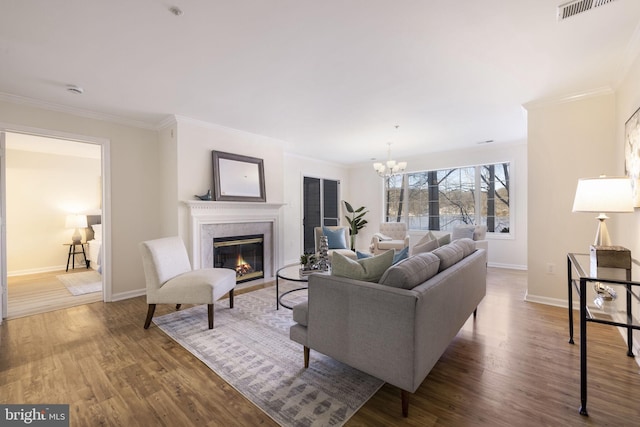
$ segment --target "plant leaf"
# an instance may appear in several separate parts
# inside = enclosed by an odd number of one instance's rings
[[[347,201],[343,201],[347,210],[349,213],[353,213],[354,211],[352,206]]]

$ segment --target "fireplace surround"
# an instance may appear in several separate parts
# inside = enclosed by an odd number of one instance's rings
[[[219,238],[249,235],[263,235],[263,245],[264,251],[263,268],[264,278],[243,283],[241,285],[250,285],[275,279],[275,273],[278,267],[282,265],[283,252],[280,245],[283,240],[281,203],[237,202],[197,201],[185,201],[189,223],[189,232],[192,263],[194,268],[205,268],[214,266],[213,242],[214,238]]]

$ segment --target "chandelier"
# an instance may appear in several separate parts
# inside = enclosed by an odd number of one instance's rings
[[[391,142],[387,142],[388,147],[387,160],[385,163],[377,162],[373,164],[373,167],[379,176],[385,178],[389,178],[393,176],[401,173],[405,170],[407,166],[407,162],[397,162],[391,159]],[[396,125],[396,132],[399,127],[400,126]]]

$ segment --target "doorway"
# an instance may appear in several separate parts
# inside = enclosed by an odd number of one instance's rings
[[[93,238],[103,234],[100,225],[105,223],[105,168],[108,150],[108,141],[44,132],[14,130],[3,132],[0,128],[0,140],[2,147],[2,241],[3,305],[2,318],[14,318],[99,301],[108,301],[105,276],[106,254]],[[80,232],[81,243],[73,247],[72,235]],[[87,224],[74,222],[80,216]],[[90,242],[95,252],[91,256]]]
[[[340,181],[334,180],[310,177],[303,177],[303,243],[304,253],[311,253],[315,252],[315,239],[314,228],[321,226],[336,226],[340,224],[339,213],[339,193]]]

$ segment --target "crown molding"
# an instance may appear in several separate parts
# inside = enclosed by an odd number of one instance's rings
[[[591,90],[562,96],[546,98],[529,102],[522,105],[523,108],[527,111],[533,109],[566,103],[601,96],[614,94],[615,92],[610,86],[606,86],[604,87],[596,88]]]
[[[157,125],[152,124],[145,122],[126,118],[119,116],[111,115],[59,104],[44,101],[36,99],[0,92],[0,101],[5,101],[10,103],[32,107],[69,114],[86,118],[109,122],[149,130],[157,130]]]

